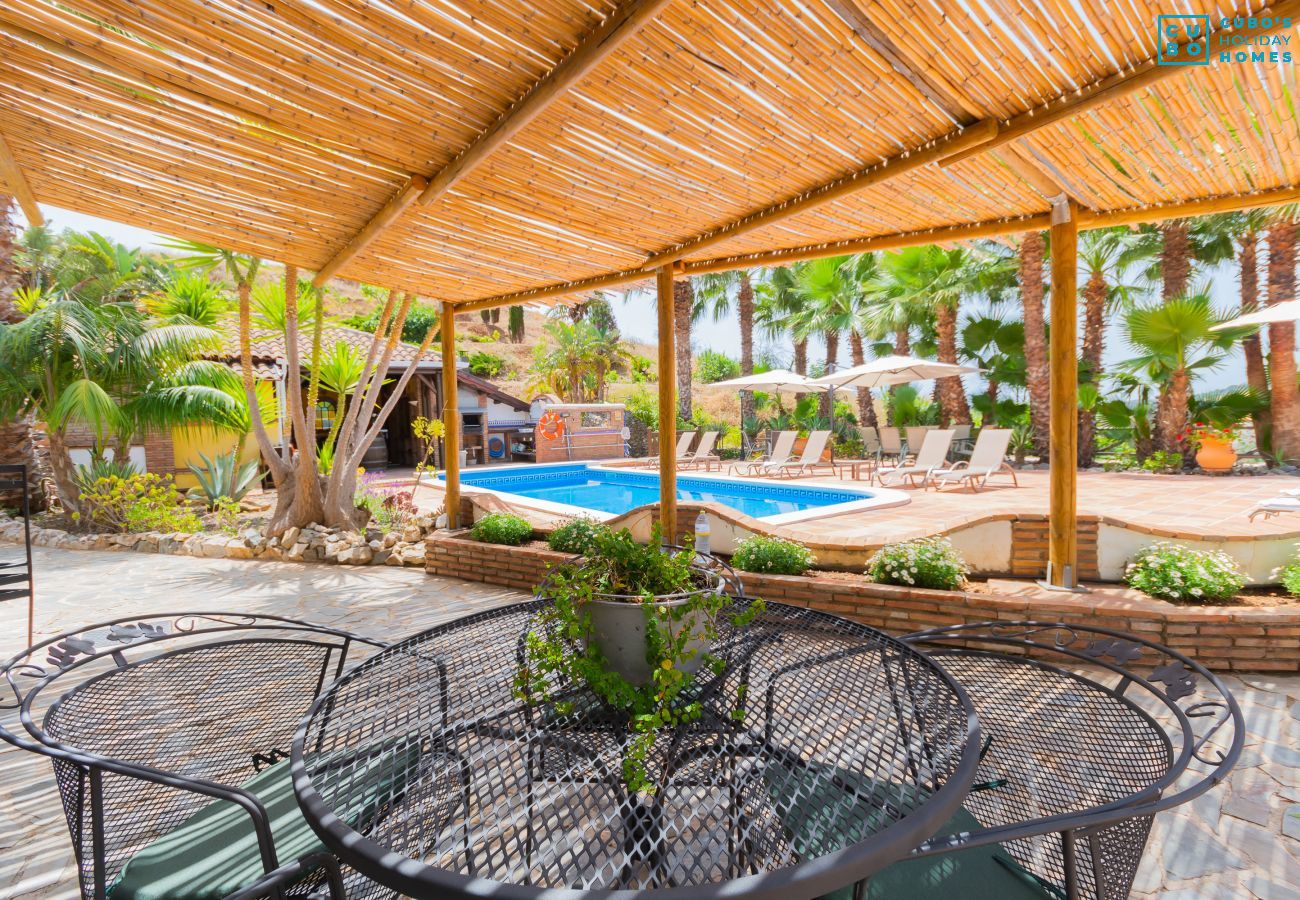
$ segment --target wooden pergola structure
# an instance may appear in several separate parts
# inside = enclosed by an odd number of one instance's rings
[[[1050,229],[1052,246],[1052,451],[1059,460],[1075,457],[1075,238],[1079,230],[1300,200],[1300,124],[1295,111],[1297,60],[1288,45],[1266,46],[1273,35],[1291,36],[1300,0],[1218,6],[1190,0],[1187,12],[1207,15],[1210,48],[1206,65],[1160,65],[1157,17],[1172,10],[1147,0],[992,0],[973,6],[926,0],[900,5],[884,0],[453,0],[251,4],[237,0],[7,0],[0,12],[0,179],[35,221],[37,200],[311,269],[421,294],[444,304],[443,354],[454,354],[454,314],[653,279],[658,287],[661,372],[673,367],[671,284],[679,276],[831,255]],[[1074,579],[1074,466],[1055,465],[1049,579],[1067,587]],[[660,378],[663,519],[675,525],[674,378]],[[454,451],[446,482],[453,522],[459,494]]]

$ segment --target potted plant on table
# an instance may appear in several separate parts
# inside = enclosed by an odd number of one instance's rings
[[[1222,427],[1202,422],[1197,422],[1188,428],[1183,437],[1184,441],[1195,450],[1196,464],[1206,471],[1222,473],[1231,472],[1238,457],[1233,444],[1238,434],[1238,423],[1233,423]]]
[[[750,623],[763,609],[762,601],[737,600],[726,594],[727,579],[717,561],[688,550],[661,547],[657,528],[647,545],[638,544],[627,529],[618,532],[598,530],[585,557],[554,569],[537,591],[540,599],[547,600],[527,636],[515,687],[516,695],[531,706],[545,706],[561,716],[576,714],[588,700],[624,719],[632,738],[623,754],[623,776],[630,793],[655,793],[645,765],[657,733],[696,720],[703,714],[702,683],[723,673],[726,663],[711,652],[718,638],[720,622],[735,629]]]

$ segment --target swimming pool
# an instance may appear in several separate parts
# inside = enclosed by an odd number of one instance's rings
[[[655,472],[582,463],[546,464],[463,470],[460,477],[464,486],[488,490],[507,496],[528,498],[527,506],[569,513],[580,511],[599,519],[611,518],[659,500],[659,475]],[[677,478],[678,500],[719,503],[755,518],[779,524],[880,505],[895,505],[898,492],[805,485],[796,483],[686,473]]]

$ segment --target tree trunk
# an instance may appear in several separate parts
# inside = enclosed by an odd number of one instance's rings
[[[792,363],[794,372],[801,375],[807,375],[807,356],[808,342],[806,338],[804,339],[797,339],[793,341],[793,361]],[[807,395],[803,393],[795,393],[795,400],[796,404]]]
[[[754,295],[749,273],[743,269],[740,273],[737,300],[741,347],[740,369],[742,375],[753,375],[753,337]],[[755,417],[754,397],[752,391],[740,391],[740,412],[742,428]]]
[[[70,514],[80,514],[84,512],[80,499],[80,490],[76,475],[76,470],[65,442],[62,431],[51,428],[48,433],[52,476],[64,509]]]
[[[1191,275],[1191,250],[1188,224],[1186,220],[1169,220],[1160,226],[1162,241],[1160,253],[1160,261],[1162,284],[1162,299],[1166,302],[1186,295]]]
[[[1043,269],[1045,242],[1041,232],[1031,232],[1024,235],[1019,248],[1019,275],[1025,335],[1024,346],[1026,365],[1026,381],[1030,403],[1030,413],[1034,452],[1041,459],[1047,459],[1049,444],[1050,388],[1047,340],[1044,313],[1044,288]]]
[[[1157,409],[1157,420],[1158,442],[1162,450],[1182,455],[1183,444],[1180,440],[1187,426],[1190,379],[1186,369],[1180,367],[1172,371],[1168,382],[1164,390],[1164,395],[1168,399]]]
[[[1099,271],[1093,271],[1084,286],[1082,292],[1084,303],[1084,322],[1081,355],[1086,380],[1098,385],[1101,381],[1105,331],[1105,310],[1108,288],[1104,275]],[[1093,463],[1096,451],[1096,419],[1094,411],[1080,409],[1078,431],[1078,463],[1081,468],[1090,467]]]
[[[1272,450],[1275,455],[1288,462],[1300,460],[1300,392],[1297,388],[1297,371],[1295,357],[1295,326],[1293,320],[1269,324],[1269,364],[1271,387]],[[1296,223],[1284,222],[1273,226],[1268,233],[1269,262],[1268,271],[1268,304],[1273,305],[1294,299],[1296,280]]]
[[[1243,315],[1259,308],[1258,254],[1258,234],[1252,231],[1242,235],[1239,256],[1240,280],[1240,311]],[[1241,340],[1248,386],[1260,396],[1269,398],[1269,383],[1263,355],[1261,335],[1257,330]],[[1261,448],[1271,448],[1271,417],[1269,409],[1265,408],[1253,414],[1252,419],[1257,446]]]
[[[692,384],[691,319],[694,303],[694,293],[692,283],[688,277],[679,277],[673,281],[673,297],[675,324],[676,356],[676,372],[678,387],[678,417],[689,421],[692,417]]]
[[[874,407],[874,403],[870,388],[857,388],[858,411],[859,421],[861,425],[878,429],[879,423]],[[851,363],[855,367],[863,365],[865,361],[865,353],[862,335],[855,329],[850,332]]]
[[[968,425],[972,423],[969,404],[961,379],[956,376],[936,380],[942,403],[943,426]],[[937,357],[941,363],[958,364],[957,328],[959,314],[955,305],[940,304],[936,310]]]
[[[825,364],[825,373],[829,374],[838,366],[839,333],[830,329],[823,334],[826,351]],[[832,415],[832,404],[835,391],[822,391],[819,403],[819,414],[822,419],[829,419]]]
[[[895,330],[893,351],[896,356],[910,356],[910,332],[906,326]],[[895,425],[893,404],[887,402],[885,407],[887,425]],[[895,394],[899,387],[898,385],[887,388],[891,397]]]

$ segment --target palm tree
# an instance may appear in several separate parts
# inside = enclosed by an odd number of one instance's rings
[[[715,322],[725,318],[732,308],[733,297],[738,320],[741,347],[740,370],[742,375],[753,375],[753,339],[755,308],[754,280],[760,276],[761,270],[736,269],[724,272],[703,274],[695,277],[695,305],[693,316],[697,320],[708,312]],[[740,391],[740,410],[742,422],[753,420],[755,411],[752,391]]]
[[[690,421],[693,412],[692,401],[692,377],[691,331],[692,317],[695,306],[695,296],[691,277],[679,277],[673,281],[673,297],[675,332],[675,366],[678,385],[678,417]],[[667,377],[667,373],[660,373],[659,378]]]
[[[20,275],[16,258],[19,248],[16,242],[12,217],[15,206],[13,198],[0,192],[0,323],[15,323],[23,317],[15,301],[14,294],[20,287]],[[0,417],[0,465],[27,465],[30,485],[37,485],[36,461],[29,418],[25,416]],[[19,498],[13,495],[0,493],[0,503],[13,507]]]
[[[53,476],[63,504],[71,513],[80,513],[80,487],[66,439],[72,427],[89,428],[96,437],[95,457],[112,448],[115,458],[123,459],[132,437],[147,430],[197,423],[237,431],[246,414],[232,395],[233,375],[226,366],[198,359],[198,354],[220,338],[215,331],[191,324],[162,324],[153,322],[130,301],[103,302],[61,291],[49,295],[31,314],[18,323],[0,326],[0,355],[7,363],[0,371],[0,417],[33,416],[47,424]]]
[[[799,374],[807,375],[807,340],[793,333],[792,319],[799,309],[802,302],[795,288],[796,276],[794,269],[789,267],[771,269],[765,279],[756,286],[755,322],[769,338],[777,338],[788,334],[792,336],[793,348],[792,370]]]
[[[1269,324],[1269,371],[1272,388],[1271,401],[1272,451],[1278,457],[1287,461],[1300,459],[1300,392],[1297,388],[1297,372],[1295,358],[1295,326],[1293,320]],[[1268,233],[1268,304],[1273,305],[1295,299],[1297,222],[1287,210],[1270,227]]]
[[[1125,363],[1125,369],[1136,372],[1145,371],[1157,383],[1163,385],[1169,400],[1157,408],[1156,425],[1156,443],[1167,452],[1181,452],[1181,440],[1187,424],[1192,373],[1214,367],[1222,362],[1226,350],[1240,335],[1234,330],[1214,332],[1209,329],[1222,320],[1211,309],[1207,294],[1199,293],[1192,296],[1170,300],[1159,305],[1140,307],[1129,312],[1125,319],[1131,345],[1142,353]]]
[[[981,397],[975,397],[973,405],[982,413],[984,424],[997,423],[1014,408],[1021,409],[1021,405],[999,395],[1003,386],[1024,387],[1024,323],[1007,319],[1000,315],[986,315],[969,319],[962,330],[962,356],[983,370],[986,381],[986,393]]]
[[[851,257],[841,256],[816,259],[795,266],[795,293],[804,302],[793,318],[795,335],[805,339],[814,332],[823,335],[826,352],[825,371],[829,374],[837,367],[840,335],[845,331],[859,329],[861,313],[860,291],[854,277]],[[828,391],[820,399],[820,416],[830,419],[831,414],[831,399]]]
[[[1080,360],[1081,382],[1100,385],[1103,370],[1106,312],[1116,305],[1130,305],[1137,289],[1120,281],[1128,266],[1133,244],[1132,232],[1125,228],[1110,228],[1085,231],[1080,234],[1078,257],[1086,277],[1081,293],[1083,300],[1083,334]],[[1079,413],[1078,454],[1079,465],[1086,468],[1092,465],[1096,451],[1096,411],[1081,408]]]
[[[1258,242],[1260,234],[1266,230],[1271,212],[1267,210],[1254,210],[1234,215],[1237,241],[1240,289],[1240,311],[1243,315],[1259,308]],[[1258,331],[1253,331],[1241,340],[1248,386],[1260,397],[1269,397],[1269,380],[1263,354],[1261,337]],[[1271,411],[1265,406],[1252,413],[1252,421],[1258,446],[1271,448]]]
[[[215,328],[230,309],[230,303],[220,288],[204,275],[191,272],[177,272],[165,281],[160,291],[144,298],[146,309],[159,320],[171,323],[189,323],[211,328]]]
[[[1044,306],[1045,286],[1043,273],[1046,243],[1041,232],[1029,232],[1022,237],[1018,252],[1018,277],[1024,326],[1024,348],[1026,364],[1026,384],[1030,401],[1030,418],[1034,452],[1041,458],[1047,458],[1049,446],[1050,393],[1049,364]]]
[[[326,390],[334,393],[337,399],[337,405],[329,431],[320,448],[320,454],[325,459],[332,459],[336,440],[348,406],[348,400],[358,389],[364,373],[365,359],[359,350],[346,343],[339,341],[321,356],[318,362],[311,366],[311,373],[315,381]],[[315,415],[314,404],[308,407],[308,415]],[[322,471],[327,473],[329,466],[322,466]]]

